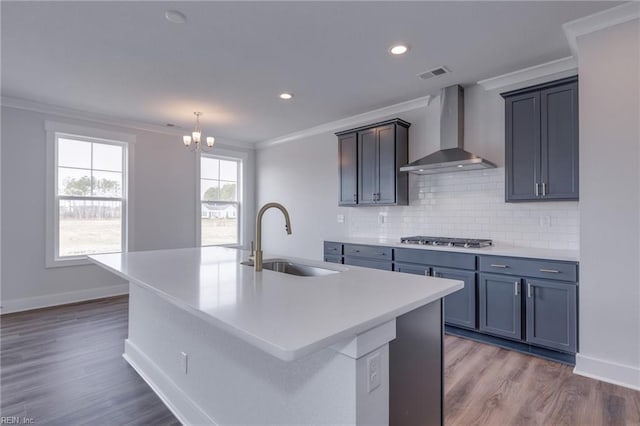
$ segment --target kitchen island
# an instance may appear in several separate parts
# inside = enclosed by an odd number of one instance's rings
[[[246,251],[225,248],[209,247],[90,256],[91,261],[130,281],[129,331],[124,356],[182,422],[190,424],[442,424],[443,385],[442,380],[442,298],[463,287],[462,282],[290,258],[289,261],[329,270],[325,275],[304,277],[268,270],[255,272],[252,267],[240,264],[249,256]]]

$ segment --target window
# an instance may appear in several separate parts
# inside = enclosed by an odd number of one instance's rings
[[[50,184],[48,188],[52,193],[48,198],[48,251],[47,260],[48,266],[61,266],[86,263],[86,255],[121,252],[126,251],[127,211],[127,168],[128,146],[126,141],[96,137],[91,129],[77,129],[85,132],[70,132],[58,131],[49,122],[47,126],[49,142]]]
[[[241,189],[242,160],[238,158],[211,156],[207,156],[203,154],[200,160],[200,240],[202,246],[217,245],[241,245],[241,221],[240,212]]]

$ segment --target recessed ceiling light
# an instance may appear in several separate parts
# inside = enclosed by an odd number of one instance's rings
[[[279,94],[279,97],[284,100],[289,100],[293,98],[293,94],[291,93],[285,93],[287,92]]]
[[[461,164],[456,167],[460,168],[463,168],[464,166]]]
[[[186,16],[182,13],[180,11],[174,10],[170,10],[165,12],[165,18],[170,22],[178,24],[182,24],[186,22],[187,20]]]
[[[408,46],[400,44],[398,45],[392,46],[389,50],[390,53],[394,55],[401,55],[405,53],[409,50]]]

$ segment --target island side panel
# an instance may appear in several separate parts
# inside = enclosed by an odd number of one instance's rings
[[[389,347],[390,363],[389,367],[390,403],[389,423],[393,426],[417,426],[444,425],[443,416],[444,387],[443,376],[443,321],[442,300],[431,303],[401,316],[396,319],[396,339],[390,342]]]
[[[130,324],[125,356],[143,377],[182,421],[188,424],[203,423],[202,418],[211,419],[206,423],[231,424],[357,424],[357,360],[329,348],[291,362],[282,361],[236,338],[169,302],[151,290],[132,284],[130,295]],[[185,373],[181,352],[185,352],[188,357]]]

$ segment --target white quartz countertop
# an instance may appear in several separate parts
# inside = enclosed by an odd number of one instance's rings
[[[88,256],[93,262],[130,281],[154,291],[169,301],[274,356],[286,361],[290,361],[343,341],[383,323],[463,288],[463,283],[459,281],[391,272],[287,257],[292,261],[339,271],[340,273],[314,277],[302,277],[266,270],[256,273],[252,267],[239,264],[248,257],[248,251],[216,247],[208,247],[96,255]],[[265,254],[265,259],[279,257]]]
[[[493,246],[481,248],[471,248],[405,244],[400,243],[400,239],[386,239],[359,237],[353,238],[329,238],[324,241],[328,241],[352,244],[374,245],[392,247],[443,251],[467,253],[479,255],[489,255],[504,256],[565,261],[572,261],[579,262],[579,252],[576,250],[566,250],[539,248],[513,246],[505,244],[495,243]]]

